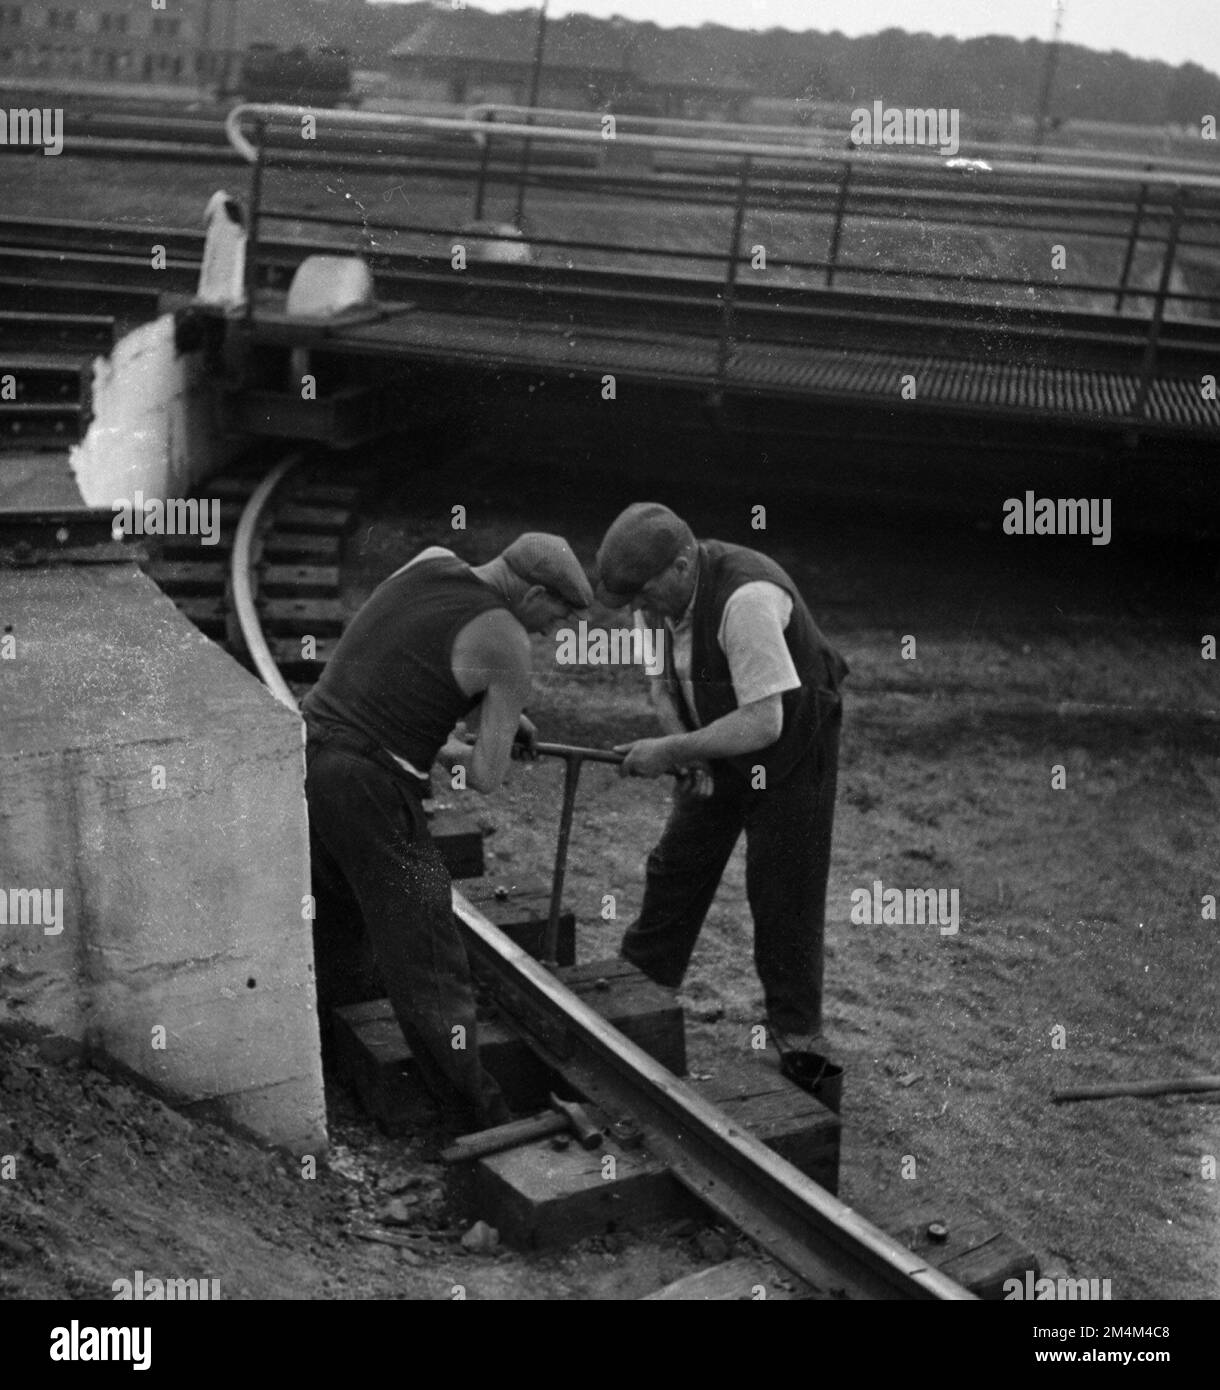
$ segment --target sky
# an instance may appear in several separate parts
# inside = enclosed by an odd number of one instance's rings
[[[893,27],[963,38],[998,33],[1020,38],[1050,39],[1054,22],[1053,0],[691,0],[550,0],[549,15],[577,12],[607,19],[617,14],[632,20],[649,20],[668,27],[713,22],[741,29],[778,27],[793,30],[838,30],[853,37]],[[1064,0],[1063,40],[1103,51],[1118,49],[1135,57],[1160,59],[1175,65],[1190,60],[1220,74],[1220,0]],[[495,12],[531,8],[527,0],[469,0],[473,6]]]

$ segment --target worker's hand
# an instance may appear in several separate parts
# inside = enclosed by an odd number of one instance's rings
[[[614,751],[626,755],[619,767],[619,775],[624,777],[631,776],[651,778],[662,776],[672,770],[673,764],[670,740],[664,737],[638,740],[627,744],[615,746]]]
[[[528,760],[533,761],[537,759],[537,728],[532,721],[523,713],[520,718],[518,727],[511,750],[511,757],[515,760]]]
[[[705,762],[691,764],[680,770],[678,777],[678,788],[682,794],[702,799],[710,797],[714,790],[714,779],[710,765]]]
[[[471,742],[464,741],[452,735],[446,742],[437,755],[437,761],[448,772],[452,772],[455,767],[467,765],[473,752],[473,746]]]

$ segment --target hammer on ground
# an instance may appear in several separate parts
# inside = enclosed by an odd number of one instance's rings
[[[552,1093],[549,1098],[551,1109],[531,1118],[515,1121],[483,1131],[458,1137],[452,1146],[441,1152],[441,1159],[448,1164],[485,1156],[556,1134],[572,1132],[584,1150],[598,1149],[602,1142],[602,1132],[591,1122],[579,1103],[560,1099]]]

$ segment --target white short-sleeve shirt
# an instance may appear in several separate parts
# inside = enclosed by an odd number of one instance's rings
[[[733,592],[726,603],[716,639],[726,657],[738,707],[800,687],[801,683],[784,637],[793,609],[793,599],[779,586],[768,581],[749,581]],[[686,612],[676,624],[667,621],[674,670],[692,714],[699,723],[691,670],[694,603],[694,593]]]

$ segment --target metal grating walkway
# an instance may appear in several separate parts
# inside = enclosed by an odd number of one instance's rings
[[[485,368],[531,369],[575,378],[610,374],[630,382],[720,388],[758,398],[835,400],[902,405],[903,377],[914,376],[917,404],[956,412],[1112,428],[1133,425],[1139,390],[1139,360],[1134,352],[1129,372],[1082,362],[1080,366],[880,350],[864,346],[825,348],[753,341],[731,345],[721,370],[719,346],[714,339],[519,320],[481,315],[407,310],[377,322],[314,331],[275,313],[260,312],[254,327],[254,339],[411,360],[436,360]],[[1199,437],[1220,436],[1220,402],[1204,399],[1201,378],[1155,376],[1138,429]]]

